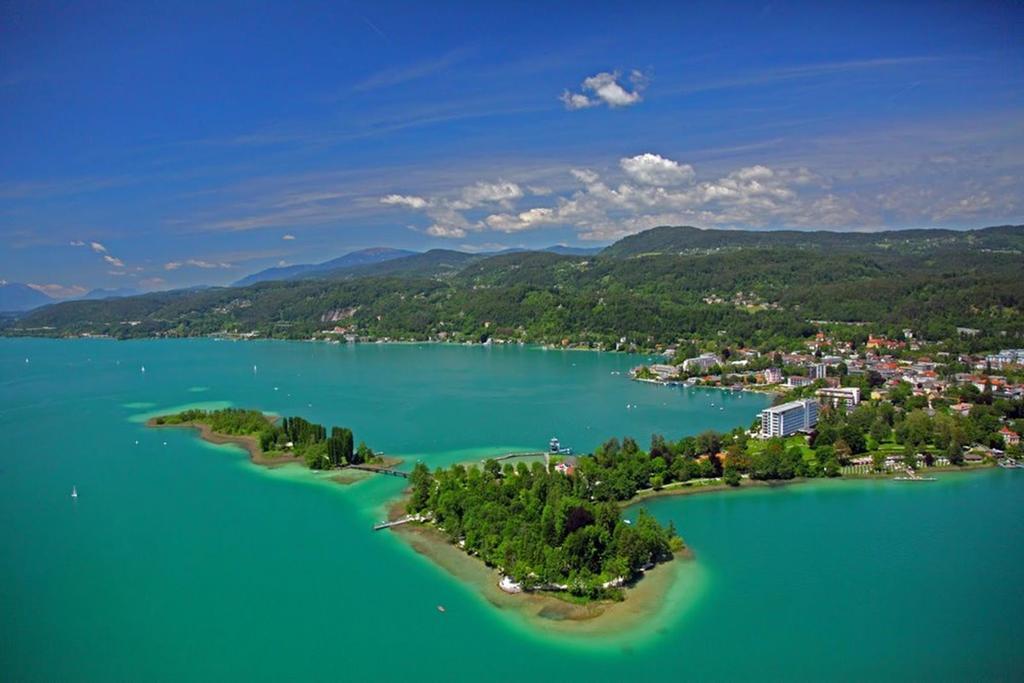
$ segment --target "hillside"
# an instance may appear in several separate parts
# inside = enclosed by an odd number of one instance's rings
[[[971,232],[922,231],[868,235],[785,233],[780,237],[758,233],[661,228],[622,240],[597,256],[574,256],[540,251],[485,256],[438,250],[340,270],[315,279],[259,283],[246,287],[170,292],[102,301],[65,302],[28,313],[5,325],[5,334],[58,334],[101,333],[120,337],[201,335],[222,331],[256,332],[264,337],[305,338],[336,326],[369,338],[478,340],[490,336],[556,343],[563,339],[611,346],[623,336],[645,346],[692,338],[727,344],[773,347],[798,345],[817,328],[809,320],[869,322],[872,331],[900,335],[908,326],[927,339],[950,339],[964,344],[1019,345],[1024,335],[1024,255],[1017,249],[1024,228],[997,228]],[[679,244],[711,244],[712,237],[725,247],[676,253]],[[673,253],[631,255],[633,251],[671,243]],[[960,341],[957,327],[978,328],[983,334]],[[798,235],[816,247],[791,244]],[[759,240],[779,240],[782,245],[766,246]],[[750,246],[731,244],[727,240],[752,241]],[[855,246],[868,239],[873,246]]]
[[[952,252],[963,249],[1024,252],[1024,226],[1003,226],[967,231],[931,229],[867,232],[793,231],[759,231],[704,229],[687,226],[662,226],[626,237],[605,249],[602,255],[619,258],[650,254],[681,254],[737,248],[769,248],[788,247],[802,249],[838,251],[928,253]]]

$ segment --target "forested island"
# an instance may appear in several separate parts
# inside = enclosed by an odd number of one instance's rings
[[[300,462],[314,470],[325,470],[363,464],[384,466],[398,461],[388,462],[361,441],[357,448],[353,446],[354,437],[351,429],[344,427],[332,427],[329,432],[323,425],[310,422],[300,417],[286,417],[280,420],[256,410],[232,408],[211,411],[192,409],[173,414],[154,417],[147,424],[153,427],[193,427],[201,430],[203,437],[215,442],[234,442],[246,448],[254,460],[260,464],[283,464],[287,462]]]

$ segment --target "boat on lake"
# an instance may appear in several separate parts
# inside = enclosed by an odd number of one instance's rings
[[[71,496],[72,498],[77,499],[78,496],[76,487],[74,485],[72,489]]]

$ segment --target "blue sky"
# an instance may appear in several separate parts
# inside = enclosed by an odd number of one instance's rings
[[[265,266],[323,260],[367,246],[484,250],[560,243],[597,245],[660,223],[708,227],[861,230],[939,226],[962,228],[1024,221],[1024,6],[1020,3],[450,3],[54,3],[0,2],[0,279],[31,283],[59,297],[98,287],[162,288],[230,282]]]

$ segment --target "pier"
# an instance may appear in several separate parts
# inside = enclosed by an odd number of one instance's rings
[[[430,519],[430,515],[418,514],[408,515],[392,521],[381,522],[373,526],[373,531],[378,531],[402,525],[407,523],[427,521]]]
[[[366,465],[354,465],[348,465],[348,469],[351,469],[404,478],[408,478],[410,473],[390,468],[375,467]]]
[[[518,452],[508,453],[491,458],[485,458],[481,460],[483,462],[489,459],[492,459],[496,461],[500,461],[520,457],[542,456],[550,454],[543,451],[532,451],[530,452]]]

